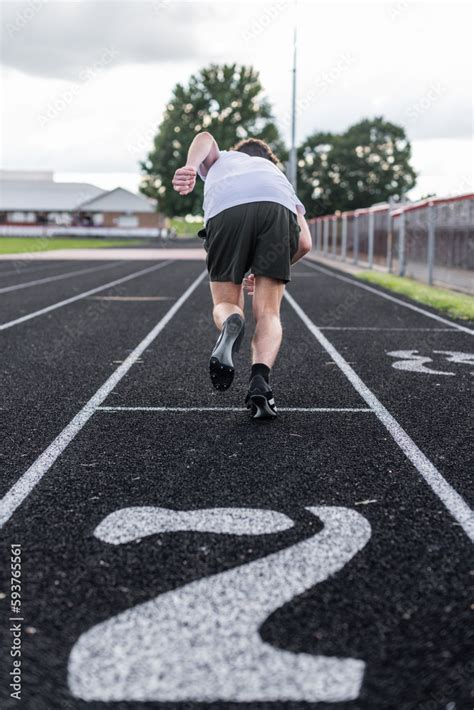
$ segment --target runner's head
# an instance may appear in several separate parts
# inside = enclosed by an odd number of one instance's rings
[[[269,160],[276,165],[277,165],[279,161],[267,143],[259,139],[253,138],[241,140],[233,149],[234,150],[255,157],[261,157]]]

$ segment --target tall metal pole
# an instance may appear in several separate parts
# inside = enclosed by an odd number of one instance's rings
[[[297,62],[297,0],[295,0],[295,14],[293,59],[292,82],[292,113],[291,136],[291,144],[289,166],[289,179],[295,190],[297,189],[297,160],[296,137],[296,84]]]

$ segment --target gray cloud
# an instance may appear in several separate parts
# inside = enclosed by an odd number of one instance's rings
[[[42,156],[43,162],[50,159],[51,144],[38,129],[38,116],[59,102],[68,106],[52,113],[57,126],[62,126],[62,140],[55,128],[54,143],[58,143],[55,161],[73,165],[108,165],[110,169],[131,170],[130,154],[117,154],[117,137],[125,136],[125,145],[139,143],[145,151],[176,81],[186,83],[190,74],[209,62],[236,61],[253,65],[259,70],[281,128],[288,140],[291,87],[292,32],[291,15],[283,0],[229,0],[81,0],[0,1],[2,47],[0,51],[4,64],[25,72],[25,76],[3,75],[5,90],[11,98],[5,108],[4,153],[19,156],[27,133],[34,148],[26,150]],[[317,130],[342,131],[363,117],[383,115],[386,119],[404,125],[411,140],[473,137],[470,6],[458,3],[433,3],[427,15],[425,3],[403,2],[388,6],[385,2],[340,3],[299,0],[299,98],[304,104],[298,115],[298,135],[301,140]],[[71,79],[76,82],[95,70],[109,73],[96,94],[93,80],[84,92],[78,83],[64,92],[40,77]],[[120,71],[108,71],[117,64],[122,68],[141,62],[128,75],[129,86],[123,87]],[[79,134],[96,150],[72,152]],[[355,57],[342,71],[336,71],[342,54]],[[37,102],[30,103],[30,88]],[[120,127],[111,136],[111,125]],[[23,106],[21,120],[16,106]],[[128,98],[133,83],[133,101]],[[321,26],[335,31],[320,31]]]
[[[208,3],[177,2],[173,0],[102,0],[74,2],[49,0],[28,0],[24,2],[3,2],[1,10],[1,58],[3,64],[33,75],[74,80],[90,66],[102,63],[102,67],[134,62],[169,62],[197,58],[200,54],[199,25],[210,17],[211,8]],[[108,49],[110,54],[104,61],[104,54]]]

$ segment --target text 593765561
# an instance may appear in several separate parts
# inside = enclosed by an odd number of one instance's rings
[[[23,621],[22,612],[22,554],[21,545],[17,544],[12,544],[10,550],[10,609],[11,613],[10,620],[10,630],[11,637],[10,654],[12,661],[12,666],[9,674],[10,678],[11,697],[21,701],[22,679],[21,657],[22,655],[22,625]]]

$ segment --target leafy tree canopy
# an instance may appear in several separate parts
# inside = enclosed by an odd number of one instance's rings
[[[171,181],[176,169],[185,165],[188,147],[198,132],[205,130],[211,132],[222,149],[229,149],[239,140],[248,137],[259,138],[266,141],[281,160],[287,159],[286,152],[273,118],[271,105],[264,95],[258,72],[249,66],[213,64],[192,76],[187,86],[176,84],[155,138],[153,147],[146,160],[140,163],[144,176],[139,190],[157,200],[160,211],[170,216],[202,213],[203,186],[200,180],[192,193],[184,197],[177,194],[172,188]]]
[[[367,207],[378,202],[385,202],[391,197],[399,199],[415,185],[416,173],[410,164],[411,148],[403,127],[386,121],[381,116],[373,119],[364,119],[341,134],[329,133],[316,133],[308,137],[298,151],[298,193],[307,209],[308,217],[333,213],[337,210],[349,210]]]

